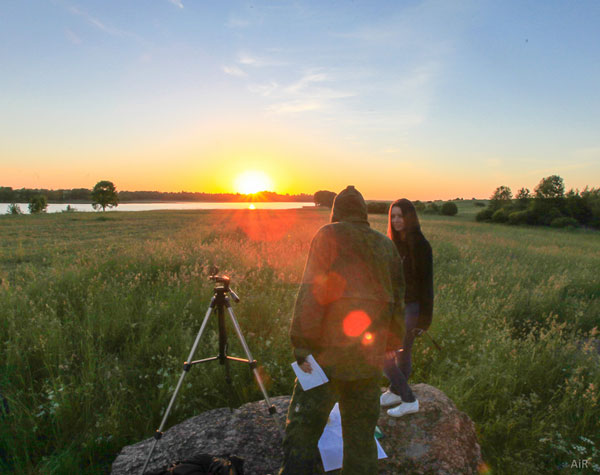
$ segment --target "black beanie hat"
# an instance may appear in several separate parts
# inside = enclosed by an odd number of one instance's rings
[[[356,222],[363,222],[368,224],[368,215],[366,202],[361,194],[353,185],[348,186],[337,195],[334,200],[331,216],[331,222],[347,221]]]

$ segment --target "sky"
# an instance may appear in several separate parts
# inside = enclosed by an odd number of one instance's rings
[[[337,192],[351,183],[368,199],[444,199],[489,197],[497,186],[534,189],[541,178],[558,173],[568,189],[600,186],[600,1],[492,1],[480,0],[370,1],[48,0],[1,0],[0,5],[0,186],[39,188],[92,188],[99,180],[113,180],[118,190],[237,192],[250,186],[243,177],[264,177],[254,184],[279,193],[312,193],[323,189]]]

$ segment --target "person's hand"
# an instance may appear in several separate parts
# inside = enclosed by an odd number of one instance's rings
[[[386,359],[392,360],[395,359],[396,354],[396,350],[389,350],[391,351],[386,351],[385,355]]]
[[[300,370],[301,368],[303,372],[308,373],[312,373],[312,368],[309,362],[308,361],[304,361],[300,366],[299,364]]]

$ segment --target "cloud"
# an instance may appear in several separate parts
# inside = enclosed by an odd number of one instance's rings
[[[248,86],[248,90],[252,93],[262,95],[260,96],[266,97],[270,96],[279,89],[278,83],[274,81],[269,82],[271,83],[263,84],[252,84]]]
[[[244,77],[248,75],[243,71],[243,70],[236,66],[223,66],[223,71],[227,74],[233,76],[240,77]]]
[[[403,152],[403,150],[399,148],[389,147],[391,148],[386,148],[381,150],[380,153],[386,155],[394,155],[399,154]]]
[[[91,15],[77,7],[72,6],[68,8],[69,12],[77,16],[84,18],[88,23],[92,25],[97,29],[111,36],[123,38],[130,38],[134,39],[139,42],[143,43],[142,39],[138,36],[130,32],[123,30],[118,29],[111,26],[107,25],[95,17]]]
[[[141,64],[148,64],[152,62],[153,57],[151,53],[144,53],[138,58],[138,62]]]
[[[70,42],[76,45],[82,44],[82,40],[71,30],[66,28],[65,33],[65,34]]]
[[[231,16],[225,24],[225,26],[232,29],[244,28],[249,27],[250,23],[248,20],[232,17]]]
[[[272,80],[264,83],[256,83],[249,85],[248,89],[251,93],[270,98],[276,101],[266,107],[268,112],[280,114],[288,113],[292,114],[328,108],[332,109],[332,101],[355,96],[355,92],[323,86],[325,82],[335,84],[334,78],[326,72],[310,70],[300,76],[300,78],[286,85],[281,85],[276,81]]]
[[[268,112],[279,114],[304,112],[317,110],[323,108],[322,104],[318,102],[313,100],[309,101],[296,100],[281,103],[271,104],[267,109]]]
[[[585,159],[600,160],[600,146],[596,147],[591,147],[576,149],[573,153],[574,156],[581,159]]]
[[[245,53],[243,53],[239,55],[238,59],[238,63],[245,65],[254,66],[260,66],[263,64],[262,61],[257,58],[252,56]]]
[[[286,91],[292,93],[296,93],[300,92],[308,87],[313,84],[331,80],[326,74],[322,73],[307,73],[299,80],[286,88]]]
[[[244,66],[251,66],[256,68],[269,67],[287,66],[289,64],[287,62],[283,62],[269,57],[261,57],[251,54],[247,52],[242,52],[238,54],[237,63]]]
[[[435,61],[427,61],[413,67],[405,76],[401,78],[398,84],[398,88],[402,90],[414,91],[422,89],[430,85],[431,81],[433,80],[440,69],[440,64]]]
[[[183,0],[168,0],[169,2],[170,3],[182,9],[184,8],[182,1]]]

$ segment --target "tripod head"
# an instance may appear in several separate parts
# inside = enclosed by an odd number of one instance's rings
[[[218,293],[230,293],[237,304],[240,300],[236,293],[230,288],[230,281],[231,279],[227,276],[222,275],[218,275],[219,267],[213,266],[210,273],[208,279],[216,283],[214,290]]]

